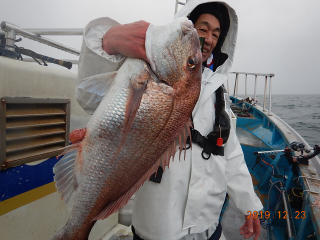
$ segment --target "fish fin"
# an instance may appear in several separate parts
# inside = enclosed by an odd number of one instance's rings
[[[129,86],[130,90],[128,98],[126,105],[124,124],[123,130],[124,132],[123,142],[126,138],[130,131],[136,115],[140,106],[141,100],[149,79],[150,79],[150,74],[146,71],[144,71],[144,72],[134,79],[131,80]]]
[[[74,168],[75,164],[75,160],[78,154],[79,144],[78,144],[72,148],[67,150],[64,154],[64,155],[59,162],[57,162],[53,168],[53,173],[55,174],[54,179],[58,192],[62,193],[62,195],[61,196],[67,206],[67,207],[71,209],[74,203],[74,200],[77,194],[78,183]]]
[[[172,157],[172,161],[173,161],[175,154],[179,149],[179,160],[181,160],[181,155],[183,151],[184,153],[184,161],[186,156],[187,142],[186,144],[187,137],[191,135],[190,128],[191,126],[192,128],[192,124],[191,120],[188,120],[184,127],[182,128],[181,132],[178,136],[175,141],[173,141],[171,145],[168,148],[162,155],[160,158],[161,159],[160,164],[161,168],[162,166],[164,170],[167,165],[168,169],[170,164],[170,160]]]
[[[85,78],[81,84],[77,87],[91,93],[91,96],[87,102],[87,105],[101,101],[108,91],[117,73],[116,71],[112,72],[99,74]]]
[[[99,214],[91,221],[102,220],[106,218],[117,211],[125,206],[135,192],[142,186],[145,181],[149,179],[152,174],[157,171],[158,167],[161,166],[165,169],[165,165],[169,167],[170,159],[174,157],[176,151],[180,148],[180,153],[186,146],[186,141],[187,137],[190,133],[191,120],[186,123],[186,124],[183,128],[180,135],[177,138],[161,156],[149,169],[143,176],[143,177],[139,179],[131,189],[129,190],[117,200],[111,203]]]

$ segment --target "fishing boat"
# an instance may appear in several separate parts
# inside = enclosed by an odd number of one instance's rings
[[[297,132],[284,121],[271,111],[272,103],[272,78],[275,74],[266,74],[239,72],[234,72],[235,76],[235,81],[232,96],[230,96],[231,103],[231,107],[237,118],[236,131],[244,153],[246,163],[251,175],[256,192],[264,206],[264,211],[259,213],[248,212],[248,214],[261,219],[261,224],[266,230],[262,239],[274,240],[279,239],[320,239],[319,226],[319,189],[319,172],[320,168],[319,163],[319,158],[316,153],[311,153],[314,147],[310,146]],[[310,159],[306,164],[299,164],[295,167],[290,164],[290,155],[285,154],[284,150],[287,146],[292,151],[297,158],[308,155]],[[257,82],[259,78],[264,81],[264,89],[263,106],[257,105]],[[254,77],[254,94],[250,97],[247,93],[247,82],[250,75]],[[243,98],[238,97],[239,79],[242,74],[244,76],[245,94]],[[269,83],[268,107],[266,109],[267,101],[267,87]],[[224,232],[227,237],[228,226]],[[228,209],[225,214],[228,215]],[[236,211],[233,206],[233,211]],[[232,229],[230,231],[232,235]]]
[[[59,160],[59,155],[65,147],[69,145],[69,134],[72,130],[85,127],[90,117],[78,104],[75,98],[76,74],[68,69],[78,61],[51,58],[32,51],[16,47],[16,36],[22,36],[76,55],[80,54],[78,50],[68,47],[44,37],[48,35],[83,35],[83,29],[22,29],[8,22],[1,22],[0,67],[0,185],[0,215],[1,239],[49,239],[63,227],[68,218],[69,212],[55,188],[52,169]],[[234,72],[235,79],[232,90],[228,87],[230,99],[232,119],[245,156],[246,163],[251,174],[255,189],[264,206],[264,212],[248,212],[253,218],[260,218],[264,231],[259,239],[277,240],[286,239],[294,240],[320,239],[320,196],[319,157],[312,155],[313,149],[298,133],[272,111],[272,98],[271,85],[274,74]],[[104,220],[96,223],[89,237],[90,240],[107,239],[132,239],[130,228],[120,223],[130,224],[130,205],[119,213],[116,213]],[[238,228],[244,223],[243,217],[232,204],[232,200],[227,199],[222,219],[224,236],[220,239],[240,239]],[[293,168],[284,151],[286,147],[292,150],[298,159],[306,155],[312,156],[310,160]],[[264,95],[263,106],[258,106],[256,99],[256,82],[264,79]],[[251,97],[247,92],[247,77],[254,76],[254,92]],[[241,98],[238,94],[241,76],[245,76],[245,96]],[[60,68],[52,68],[46,64],[59,64]],[[269,93],[267,102],[267,88]],[[35,61],[40,64],[31,63]]]

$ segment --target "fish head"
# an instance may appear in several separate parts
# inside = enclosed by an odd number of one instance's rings
[[[202,57],[199,38],[196,30],[194,27],[192,22],[185,17],[181,17],[166,25],[162,26],[152,26],[147,35],[150,39],[146,41],[146,48],[151,50],[147,54],[147,56],[153,71],[160,81],[172,87],[178,93],[191,87],[191,88],[195,86],[199,91],[201,82],[202,62]]]

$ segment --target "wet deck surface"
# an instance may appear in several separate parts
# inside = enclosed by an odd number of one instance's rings
[[[242,128],[238,128],[237,126],[236,133],[237,134],[240,144],[248,145],[256,147],[262,147],[266,148],[267,146],[258,138],[249,132]]]

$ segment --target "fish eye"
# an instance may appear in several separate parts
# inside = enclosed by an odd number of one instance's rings
[[[188,62],[187,63],[189,68],[194,68],[196,65],[195,59],[193,57],[189,57]]]

